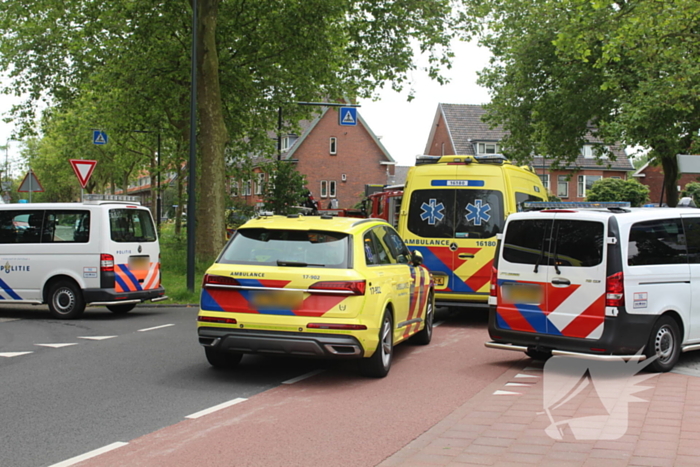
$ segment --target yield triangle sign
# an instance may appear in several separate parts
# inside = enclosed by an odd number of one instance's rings
[[[94,169],[97,162],[96,160],[79,160],[71,159],[70,162],[77,177],[83,189],[86,185]]]

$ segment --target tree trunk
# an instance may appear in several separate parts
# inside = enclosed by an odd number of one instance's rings
[[[216,31],[219,0],[199,0],[198,62],[197,73],[197,95],[199,122],[200,174],[197,185],[198,196],[196,214],[196,225],[197,231],[195,248],[198,261],[212,261],[219,253],[225,242],[225,161],[224,152],[228,137],[223,114],[219,77],[219,63],[216,45]]]
[[[679,175],[679,170],[675,153],[670,155],[664,155],[660,157],[664,176],[663,187],[664,199],[668,206],[675,207],[679,202],[677,186]]]

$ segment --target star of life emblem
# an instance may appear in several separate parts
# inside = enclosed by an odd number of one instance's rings
[[[428,204],[424,202],[421,206],[422,212],[420,216],[421,220],[425,221],[427,220],[429,225],[435,225],[437,221],[441,221],[444,217],[444,212],[445,208],[443,203],[441,202],[438,204],[436,199],[430,199]]]

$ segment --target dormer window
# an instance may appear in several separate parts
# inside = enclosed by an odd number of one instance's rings
[[[497,143],[477,143],[477,155],[488,154],[499,154],[499,147]]]

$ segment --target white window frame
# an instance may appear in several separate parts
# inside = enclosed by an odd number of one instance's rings
[[[550,190],[550,174],[538,174],[539,177],[546,191],[549,192]]]
[[[332,198],[336,198],[337,196],[337,184],[335,180],[327,182],[329,183],[328,187],[329,193],[329,197]]]
[[[286,151],[289,149],[290,145],[290,138],[287,136],[283,136],[285,137],[281,137],[280,146],[280,150],[282,151]]]
[[[261,195],[262,193],[262,188],[264,184],[265,180],[265,174],[263,173],[257,173],[257,180],[255,188],[255,194],[257,195]]]
[[[477,143],[477,155],[494,154],[499,154],[499,147],[498,143]]]
[[[337,155],[337,138],[335,137],[330,137],[329,140],[329,153],[332,155]]]
[[[239,188],[238,181],[236,180],[231,180],[230,185],[230,196],[233,197],[238,197],[239,195]]]
[[[586,198],[586,186],[588,182],[588,177],[594,177],[598,178],[592,182],[594,183],[604,177],[597,175],[578,175],[578,188],[577,192],[579,198]]]
[[[557,191],[556,196],[560,198],[569,198],[569,182],[566,175],[558,175],[557,180]]]
[[[327,193],[328,187],[328,183],[326,180],[322,180],[321,182],[320,180],[320,198],[327,198],[328,196],[328,191]]]
[[[252,192],[252,181],[250,180],[248,180],[244,182],[243,196],[251,196]]]

